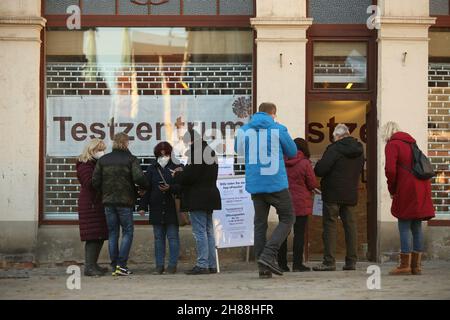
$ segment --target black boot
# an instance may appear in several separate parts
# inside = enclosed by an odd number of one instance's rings
[[[281,246],[278,252],[277,261],[278,259],[278,265],[280,269],[284,272],[290,272],[290,270],[288,266],[287,257],[287,240],[285,240]]]
[[[85,246],[85,264],[84,275],[87,276],[104,276],[103,272],[100,271],[96,269],[95,265],[97,260],[96,260],[98,256],[97,253],[97,246],[98,246],[95,241],[86,241]]]
[[[109,270],[110,269],[101,267],[98,263],[98,259],[104,242],[103,240],[99,240],[95,242],[96,246],[95,247],[96,253],[94,267],[97,270],[105,274],[106,273],[109,271]]]

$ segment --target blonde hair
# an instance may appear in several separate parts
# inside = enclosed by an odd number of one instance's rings
[[[388,122],[382,126],[381,131],[381,135],[382,139],[386,142],[388,142],[392,136],[394,134],[397,132],[401,131],[401,130],[398,124],[392,121],[390,121]]]
[[[122,132],[114,135],[113,144],[113,149],[126,150],[128,149],[128,145],[129,139],[128,135]]]
[[[94,154],[98,151],[104,151],[106,148],[106,146],[102,139],[94,138],[86,145],[82,153],[79,157],[78,160],[81,162],[85,163],[89,161],[94,159]]]

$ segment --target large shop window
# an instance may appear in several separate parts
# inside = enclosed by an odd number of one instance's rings
[[[45,219],[76,219],[79,186],[76,176],[74,163],[87,141],[93,137],[105,139],[110,148],[112,135],[125,130],[131,137],[130,150],[140,158],[144,168],[153,154],[153,148],[160,141],[171,141],[177,156],[183,156],[185,150],[181,138],[188,127],[193,127],[211,137],[223,136],[247,122],[252,111],[252,67],[253,35],[250,29],[174,28],[98,28],[79,31],[48,30],[46,34],[46,98]],[[232,154],[231,140],[223,140],[223,144],[216,144],[216,151],[224,156]]]
[[[314,89],[356,90],[363,90],[367,89],[367,43],[363,42],[321,42],[317,41],[313,43],[314,53]]]
[[[428,118],[428,154],[430,157],[437,175],[432,181],[432,194],[436,212],[439,216],[450,217],[450,50],[450,29],[435,30],[430,32],[430,45],[429,52],[430,56],[429,73],[429,95]]]

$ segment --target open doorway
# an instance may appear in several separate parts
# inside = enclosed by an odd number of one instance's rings
[[[333,132],[335,127],[340,123],[345,123],[349,128],[352,136],[360,141],[364,147],[364,152],[366,160],[364,168],[361,174],[358,192],[359,199],[356,208],[358,235],[358,255],[360,262],[371,258],[369,252],[373,246],[372,240],[373,238],[371,225],[370,212],[371,214],[370,206],[371,202],[369,193],[370,187],[368,181],[368,155],[372,154],[373,150],[376,146],[369,137],[368,130],[371,112],[371,105],[370,101],[343,101],[310,101],[307,106],[307,123],[308,139],[313,165],[321,158],[327,146],[333,142]],[[309,260],[321,260],[323,255],[322,228],[322,217],[319,215],[313,215],[310,220],[308,231],[307,251]],[[343,261],[345,257],[345,244],[344,231],[339,219],[338,226],[338,232],[336,250],[336,260]]]

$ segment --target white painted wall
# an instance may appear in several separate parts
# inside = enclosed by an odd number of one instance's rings
[[[380,4],[384,9],[384,13],[381,19],[382,24],[378,34],[379,41],[378,54],[378,118],[380,127],[388,121],[398,122],[402,130],[411,134],[417,140],[418,144],[425,151],[427,147],[427,140],[428,66],[428,28],[434,21],[428,17],[428,0],[381,0]],[[385,144],[379,137],[378,144],[378,184],[379,188],[378,203],[378,221],[395,221],[390,212],[391,200],[387,189],[384,171],[384,150]],[[403,60],[403,56],[406,51],[406,60]]]
[[[263,102],[273,102],[278,106],[277,121],[287,126],[290,133],[293,137],[305,137],[305,95],[306,73],[306,30],[313,21],[306,18],[306,1],[292,0],[277,1],[273,0],[259,0],[257,4],[257,17],[252,19],[252,23],[257,32],[256,44],[257,48],[257,105]]]
[[[0,221],[38,221],[39,132],[39,109],[40,35],[40,31],[44,22],[40,15],[40,0],[1,0],[0,5],[0,130],[0,144],[2,148],[0,155]]]

